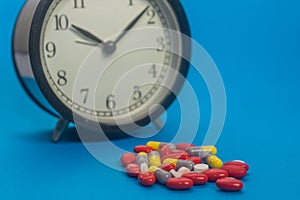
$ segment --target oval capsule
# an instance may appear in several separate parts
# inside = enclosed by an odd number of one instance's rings
[[[177,169],[176,168],[176,166],[172,163],[168,164],[164,164],[160,165],[160,168],[166,171],[169,171]]]
[[[131,153],[126,153],[122,155],[121,158],[121,162],[123,166],[126,166],[127,165],[135,162],[136,158],[135,154]]]
[[[200,164],[202,163],[202,159],[201,158],[196,156],[192,156],[192,157],[186,159],[192,161],[195,165]]]
[[[191,179],[185,178],[171,178],[167,180],[166,184],[169,189],[178,190],[185,190],[190,189],[193,185],[193,181]]]
[[[128,164],[126,167],[126,171],[129,176],[133,177],[137,177],[139,175],[140,171],[140,166],[136,164],[130,163],[132,164]]]
[[[207,183],[208,181],[208,176],[206,174],[202,174],[197,172],[192,172],[188,173],[182,175],[183,178],[187,178],[192,180],[194,185],[202,185]]]
[[[141,172],[140,174],[139,172],[138,178],[139,182],[144,186],[151,186],[155,184],[156,180],[155,175],[154,177],[153,173],[149,172]]]
[[[222,169],[209,169],[203,172],[203,173],[207,175],[208,177],[208,181],[210,182],[214,182],[219,179],[222,178],[228,177],[228,172]]]
[[[232,162],[227,162],[223,164],[226,165],[236,165],[242,167],[248,171],[249,169],[249,165],[247,163],[239,161],[230,161]]]
[[[151,153],[149,152],[154,151],[154,149],[150,147],[142,145],[141,145],[134,147],[134,152],[138,153],[142,152],[147,153]]]
[[[243,182],[234,178],[226,177],[228,178],[222,178],[217,180],[216,183],[217,187],[218,187],[222,190],[224,191],[235,192],[242,190],[243,186]]]
[[[239,179],[241,179],[246,176],[247,172],[248,171],[244,168],[236,165],[226,165],[222,167],[222,169],[227,171],[229,176],[232,177]]]

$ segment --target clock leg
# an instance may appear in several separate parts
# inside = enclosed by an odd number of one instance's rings
[[[54,130],[52,138],[53,142],[56,142],[54,143],[58,142],[61,136],[66,129],[67,129],[70,122],[61,117],[58,121],[56,125],[55,130]]]
[[[163,123],[161,119],[159,118],[158,118],[154,120],[153,123],[155,127],[159,130],[162,130],[163,128]]]

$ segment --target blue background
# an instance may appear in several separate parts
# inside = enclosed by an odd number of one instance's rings
[[[246,160],[251,166],[251,171],[245,179],[245,189],[239,193],[226,193],[218,191],[214,184],[192,188],[191,190],[182,192],[170,191],[159,185],[149,188],[141,187],[135,179],[128,178],[124,173],[106,167],[93,158],[75,137],[65,137],[58,145],[50,142],[51,131],[56,120],[31,102],[19,84],[14,71],[11,54],[11,36],[16,17],[24,1],[19,0],[2,1],[1,12],[0,82],[1,127],[0,152],[0,199],[101,199],[106,198],[117,199],[152,199],[156,198],[170,199],[278,199],[299,198],[299,174],[300,157],[299,152],[300,96],[299,89],[300,61],[299,57],[300,35],[300,3],[296,0],[238,0],[216,1],[182,0],[190,22],[194,39],[204,46],[218,66],[224,80],[228,101],[228,108],[226,122],[223,132],[217,144],[221,156],[224,160],[241,159]],[[192,72],[188,78],[199,90],[199,97],[203,104],[202,115],[203,122],[195,143],[201,140],[201,133],[206,130],[209,119],[209,100],[203,84]],[[136,144],[144,141],[131,138],[114,141],[118,145],[129,150]],[[161,134],[154,139],[161,140],[171,137],[172,132],[176,131],[172,124],[177,119],[173,118]],[[171,115],[175,113],[178,107],[176,102],[169,111]],[[108,153],[110,149],[102,149]]]

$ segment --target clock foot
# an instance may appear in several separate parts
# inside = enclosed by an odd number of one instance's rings
[[[163,128],[163,123],[161,119],[159,118],[158,118],[154,120],[153,123],[155,127],[159,130],[162,130]]]
[[[53,133],[52,140],[52,141],[56,143],[57,142],[58,142],[60,138],[64,131],[68,128],[69,123],[70,122],[64,119],[65,118],[60,118],[57,123],[55,129]]]

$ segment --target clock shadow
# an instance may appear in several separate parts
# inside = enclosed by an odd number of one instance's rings
[[[110,134],[106,133],[105,136],[100,136],[93,133],[86,132],[84,138],[85,139],[79,137],[78,133],[75,127],[70,127],[64,131],[59,140],[57,143],[69,143],[94,142],[98,142],[107,141],[108,139],[114,141],[132,137],[127,134],[123,132],[121,132]],[[26,135],[25,139],[38,142],[44,142],[48,143],[53,141],[52,140],[53,130],[44,130],[46,131],[41,131],[37,133],[33,133]]]
[[[80,137],[75,127],[69,127],[62,135],[59,141],[66,142],[100,142],[110,140],[114,141],[132,137],[127,134],[123,132],[107,133],[103,133],[106,135],[102,135],[102,136],[96,133],[90,132],[85,132],[83,137]]]

